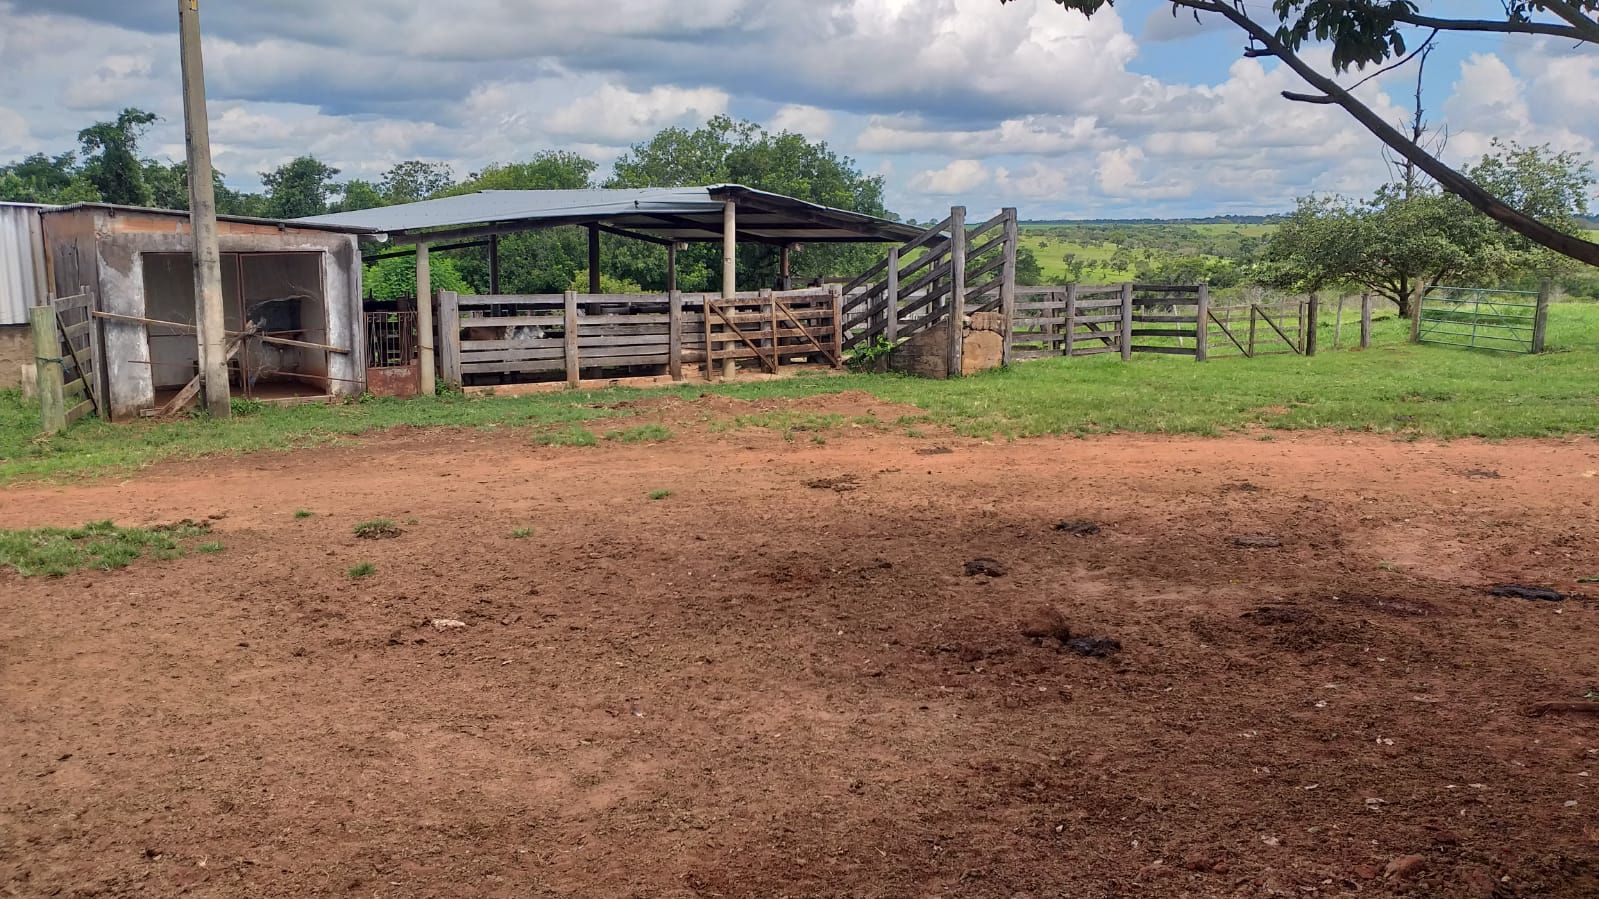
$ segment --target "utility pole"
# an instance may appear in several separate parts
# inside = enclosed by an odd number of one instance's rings
[[[231,408],[226,360],[223,349],[225,329],[221,275],[199,21],[199,0],[179,0],[180,44],[191,224],[194,241],[193,255],[199,355],[206,408],[214,418],[229,418]]]

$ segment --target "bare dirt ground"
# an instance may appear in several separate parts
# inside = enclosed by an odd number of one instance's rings
[[[211,516],[226,551],[48,580],[0,575],[0,885],[10,895],[392,896],[1595,897],[1599,888],[1599,715],[1525,715],[1535,700],[1580,700],[1599,685],[1599,605],[1579,596],[1558,604],[1487,595],[1500,581],[1599,591],[1576,580],[1599,572],[1599,445],[1589,441],[1430,444],[1331,434],[1213,439],[1118,437],[995,443],[843,428],[822,445],[758,429],[718,432],[687,423],[743,404],[710,400],[651,412],[679,425],[666,444],[539,448],[523,433],[395,432],[355,446],[158,467],[128,480],[0,491],[0,527],[86,522],[150,523]],[[1075,633],[1118,639],[1120,653],[1087,657],[1021,632],[1052,605]],[[376,515],[401,522],[401,537],[359,541],[351,526]],[[812,408],[895,412],[859,396],[809,402]],[[1084,536],[1055,526],[1079,519],[1102,529]],[[378,568],[363,581],[344,574],[360,560]]]

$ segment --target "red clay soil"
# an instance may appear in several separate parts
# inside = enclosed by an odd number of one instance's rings
[[[1524,713],[1537,700],[1580,701],[1599,686],[1599,605],[1579,596],[1555,603],[1489,595],[1484,588],[1507,581],[1577,593],[1599,569],[1599,448],[1593,441],[1408,443],[1367,436],[1041,439],[993,444],[842,428],[821,445],[764,431],[682,428],[665,444],[544,448],[510,432],[397,432],[353,446],[158,467],[126,480],[0,492],[0,526],[161,522],[212,515],[226,551],[48,580],[0,572],[0,883],[8,895],[392,896],[1593,897],[1599,889],[1599,715]],[[1121,652],[1087,657],[1022,632],[1053,607],[1073,633],[1119,640]],[[378,515],[401,523],[395,539],[356,540],[352,525]],[[681,406],[655,412],[680,423],[706,412]],[[1064,520],[1099,524],[1096,535],[1055,529]],[[360,581],[344,573],[362,560],[378,570]]]

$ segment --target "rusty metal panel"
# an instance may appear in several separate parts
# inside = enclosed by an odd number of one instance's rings
[[[27,324],[29,307],[43,303],[46,298],[42,235],[38,211],[43,207],[32,204],[0,203],[0,325]]]

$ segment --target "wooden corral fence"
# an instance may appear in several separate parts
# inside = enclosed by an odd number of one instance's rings
[[[1186,355],[1199,360],[1228,355],[1250,357],[1277,354],[1312,355],[1316,354],[1319,302],[1317,296],[1268,299],[1225,305],[1213,304],[1206,287],[1125,284],[1095,286],[1075,285],[1018,288],[1013,337],[1017,358],[1118,354],[1124,359],[1141,352]],[[1359,320],[1361,348],[1370,347],[1373,296],[1360,296]],[[1339,298],[1339,323],[1334,337],[1341,333],[1343,300]]]
[[[1004,313],[1007,323],[1015,320],[1015,266],[1018,230],[1016,209],[1008,208],[976,227],[967,227],[964,207],[953,207],[950,216],[904,244],[890,249],[887,257],[843,287],[843,349],[855,349],[885,342],[894,346],[919,333],[951,322],[951,309],[959,309],[965,314],[996,311]],[[961,346],[959,329],[949,329],[950,371],[959,371]],[[1011,341],[1005,341],[1005,361],[1009,361]]]
[[[448,291],[438,294],[440,374],[448,382],[459,386],[470,376],[564,374],[567,384],[576,386],[584,370],[602,370],[610,376],[665,373],[681,381],[685,363],[704,365],[706,378],[714,377],[714,362],[729,359],[753,359],[769,372],[798,361],[840,364],[839,291],[837,287],[739,293],[730,298],[700,294],[646,294],[462,295]]]
[[[100,378],[102,353],[99,333],[94,316],[94,297],[85,287],[79,294],[56,298],[31,310],[30,321],[36,360],[36,381],[41,410],[41,423],[45,433],[57,433],[84,416],[103,408]]]

